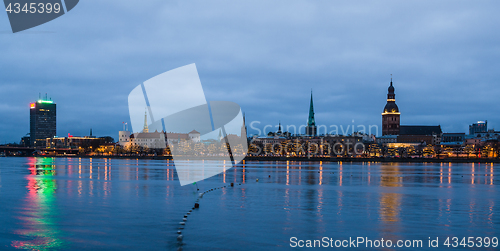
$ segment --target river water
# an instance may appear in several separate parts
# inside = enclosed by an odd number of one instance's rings
[[[262,161],[247,162],[194,185],[180,186],[173,163],[167,160],[153,160],[85,158],[0,158],[0,250],[7,250],[179,250],[256,250],[293,249],[292,246],[306,244],[308,240],[320,240],[324,237],[331,238],[330,245],[347,244],[347,240],[359,237],[376,245],[383,237],[386,246],[389,239],[395,246],[398,240],[407,241],[422,240],[422,247],[410,246],[404,250],[429,250],[429,240],[436,240],[440,250],[445,247],[447,237],[452,250],[494,250],[494,237],[499,238],[500,212],[499,179],[500,167],[496,164],[367,163]],[[200,207],[188,215],[185,225],[179,224],[198,198],[197,186],[201,192],[215,188],[221,188],[206,193],[199,201]],[[463,237],[473,237],[474,247],[465,247],[459,244]],[[362,250],[371,249],[362,244],[346,248]],[[458,237],[457,247],[452,249],[453,237]],[[183,241],[177,241],[178,230],[182,231]],[[378,246],[382,250],[395,250],[390,248]],[[490,244],[486,249],[486,236]]]

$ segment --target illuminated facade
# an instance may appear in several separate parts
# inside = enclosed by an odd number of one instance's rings
[[[48,100],[45,98],[30,104],[30,146],[35,147],[45,147],[47,137],[48,138],[53,138],[56,134],[56,104],[52,100]]]
[[[474,135],[480,133],[485,133],[488,131],[487,128],[487,121],[479,121],[476,123],[471,124],[473,125],[469,125],[469,135]]]
[[[392,78],[391,79],[390,85],[388,89],[387,99],[387,103],[382,114],[382,135],[398,135],[400,130],[400,114],[399,109],[395,102],[395,88],[393,87]]]

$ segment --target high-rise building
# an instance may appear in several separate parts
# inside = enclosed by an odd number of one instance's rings
[[[474,135],[478,133],[485,133],[488,131],[487,128],[487,121],[479,121],[476,123],[471,124],[473,125],[469,125],[469,135]]]
[[[40,99],[37,101],[30,104],[30,146],[35,147],[45,147],[47,137],[48,138],[53,138],[56,134],[56,104],[52,100],[44,99]]]
[[[311,92],[311,96],[309,114],[307,127],[305,129],[305,134],[308,136],[316,136],[317,134],[317,128],[315,124],[314,112],[313,101],[312,90]]]
[[[399,109],[395,102],[395,92],[394,94],[395,89],[393,86],[392,77],[391,79],[390,85],[388,89],[387,99],[387,103],[384,108],[382,115],[382,135],[399,135],[400,127],[400,114]]]

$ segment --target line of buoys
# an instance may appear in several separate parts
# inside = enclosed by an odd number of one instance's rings
[[[214,188],[207,190],[202,193],[199,193],[195,203],[193,207],[184,215],[183,220],[182,222],[179,222],[179,226],[177,232],[178,235],[177,240],[179,243],[179,245],[182,245],[183,236],[181,230],[184,229],[185,224],[187,220],[188,215],[189,215],[194,211],[192,210],[197,209],[200,207],[199,202],[200,199],[203,198],[204,194],[209,192],[228,187],[226,184],[225,186]],[[179,246],[178,250],[182,251],[182,246]],[[230,187],[234,187],[234,183],[231,183]],[[236,185],[243,185],[240,183]],[[256,181],[258,182],[258,178]],[[199,191],[199,189],[196,190]]]

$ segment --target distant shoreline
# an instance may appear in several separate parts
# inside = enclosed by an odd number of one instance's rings
[[[322,161],[329,162],[383,162],[388,163],[392,162],[397,163],[500,163],[500,159],[472,158],[468,159],[460,158],[445,158],[441,159],[431,158],[345,158],[311,157],[310,158],[304,157],[274,157],[252,156],[246,156],[244,160],[247,161],[291,161],[314,162]],[[10,157],[26,157],[69,158],[97,158],[120,159],[140,159],[163,160],[172,160],[173,158],[169,156],[103,156],[97,155],[93,156],[83,155],[57,155],[53,156],[7,156]],[[204,157],[205,160],[218,160],[218,157]],[[185,160],[193,160],[197,158],[188,158]]]

